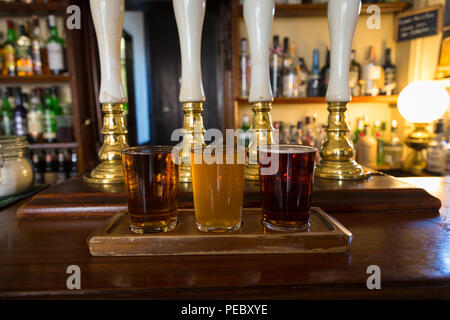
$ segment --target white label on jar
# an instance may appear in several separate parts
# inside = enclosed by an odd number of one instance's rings
[[[59,71],[64,69],[63,52],[63,50],[62,45],[56,42],[51,42],[47,44],[48,57],[49,69],[52,70],[57,70]]]

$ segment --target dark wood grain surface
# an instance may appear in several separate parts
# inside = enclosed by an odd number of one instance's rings
[[[239,298],[243,299],[260,298],[343,298],[450,298],[450,235],[440,217],[445,218],[448,210],[449,180],[444,178],[417,178],[408,182],[425,188],[444,201],[440,216],[424,213],[400,213],[392,214],[384,212],[360,214],[348,213],[332,214],[353,233],[353,241],[348,252],[343,254],[308,254],[221,256],[104,257],[93,257],[89,254],[86,239],[91,232],[104,223],[104,219],[39,220],[17,220],[16,211],[23,201],[0,212],[0,297],[5,298],[51,298],[55,297],[78,298],[151,298],[156,299]],[[66,268],[73,263],[81,268],[81,290],[67,290],[66,285]],[[367,267],[374,264],[381,268],[381,290],[367,290]]]
[[[441,203],[439,199],[431,195],[425,189],[416,187],[387,175],[376,175],[365,181],[339,181],[324,179],[315,179],[312,200],[314,206],[320,207],[328,213],[349,213],[386,212],[394,213],[399,212],[406,212],[414,213],[421,212],[438,214]],[[37,195],[17,211],[18,218],[28,219],[33,218],[41,219],[86,217],[87,218],[108,217],[127,209],[126,196],[124,186],[120,184],[110,185],[95,185],[84,183],[80,177],[68,180]],[[261,207],[260,188],[258,184],[247,181],[245,186],[244,207],[249,208]],[[192,188],[190,183],[180,184],[179,193],[179,208],[193,208]]]

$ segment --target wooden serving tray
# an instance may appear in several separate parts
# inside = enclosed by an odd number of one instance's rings
[[[296,232],[279,232],[266,229],[261,223],[261,208],[243,209],[243,225],[239,231],[228,233],[205,233],[197,230],[195,224],[194,210],[179,210],[179,224],[175,230],[165,233],[147,234],[143,235],[132,233],[129,228],[128,216],[126,212],[119,213],[108,220],[106,224],[95,231],[87,240],[90,252],[94,256],[141,256],[164,255],[207,255],[230,254],[269,254],[292,253],[330,253],[345,252],[348,248],[352,239],[352,233],[336,220],[317,207],[311,209],[310,229]]]

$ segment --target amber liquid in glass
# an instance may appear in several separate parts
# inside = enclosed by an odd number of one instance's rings
[[[141,148],[131,148],[125,150],[135,149],[135,152],[123,152],[122,157],[124,170],[125,184],[127,190],[128,200],[128,211],[130,222],[130,227],[133,232],[140,233],[161,232],[173,230],[177,223],[177,211],[178,205],[177,200],[178,178],[178,166],[172,162],[170,149],[162,148],[156,152],[146,149],[138,150]]]
[[[262,200],[262,204],[263,224],[269,228],[279,230],[303,229],[309,226],[311,199],[316,149],[311,147],[296,145],[280,145],[278,151],[274,150],[270,152],[272,147],[265,148],[259,150],[259,155],[262,168],[272,165],[266,158],[278,154],[279,160],[279,167],[276,173],[272,175],[264,175],[260,174],[260,185]]]
[[[198,229],[202,231],[224,232],[237,230],[241,227],[244,186],[245,163],[241,164],[237,163],[237,151],[234,149],[234,164],[227,164],[224,151],[224,159],[222,164],[213,163],[208,165],[203,160],[201,164],[194,164],[193,152],[191,155],[191,165],[195,216]]]

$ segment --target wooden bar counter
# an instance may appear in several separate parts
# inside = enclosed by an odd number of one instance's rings
[[[343,212],[338,210],[330,213],[353,233],[353,241],[348,252],[339,254],[310,254],[191,256],[125,257],[91,257],[85,239],[97,228],[105,223],[105,217],[42,220],[17,219],[16,212],[27,200],[14,204],[0,212],[0,298],[92,298],[209,299],[320,299],[331,298],[344,299],[401,298],[450,299],[450,239],[449,226],[441,222],[448,214],[450,202],[450,177],[437,178],[406,178],[400,180],[425,189],[443,202],[439,215],[434,212],[409,212],[380,210],[373,212]],[[67,290],[66,282],[69,275],[65,272],[70,264],[81,267],[81,290]],[[381,290],[369,290],[365,284],[369,275],[366,270],[372,264],[381,268]]]

